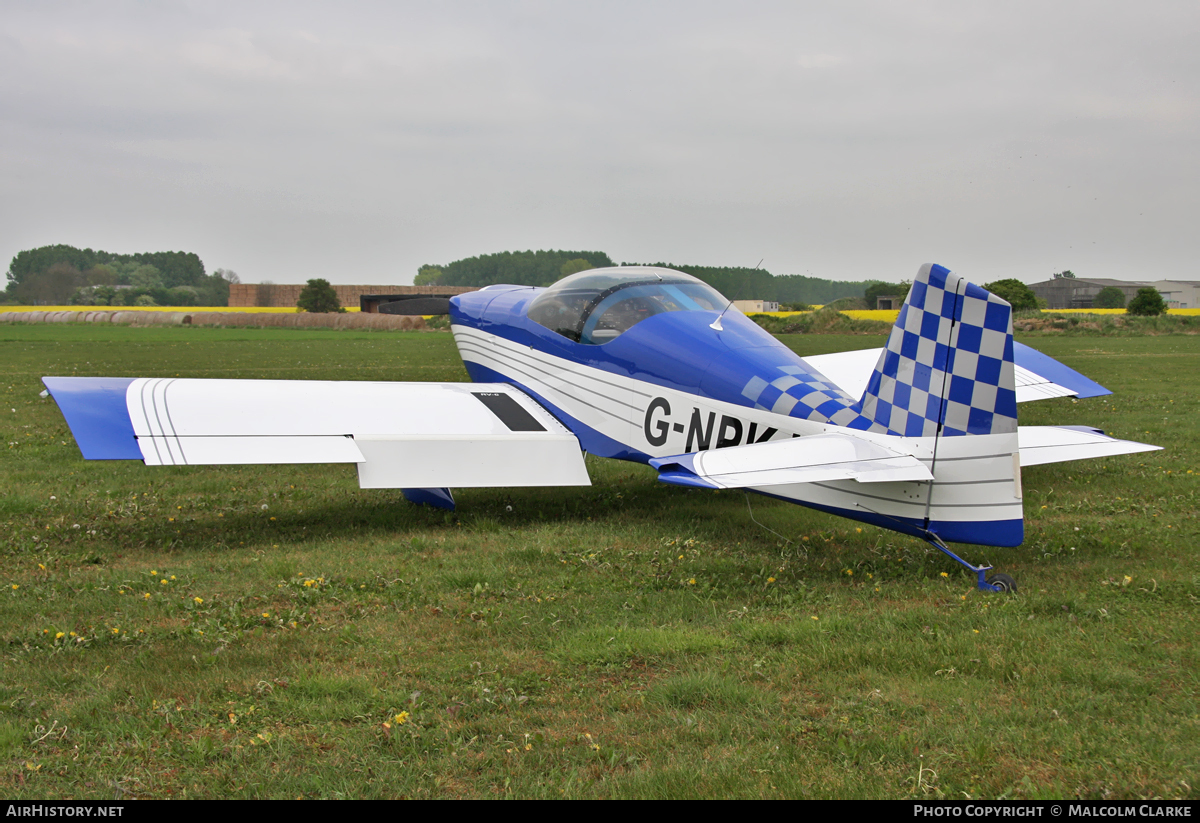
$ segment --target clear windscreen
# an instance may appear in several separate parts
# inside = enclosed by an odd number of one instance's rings
[[[679,311],[722,311],[728,303],[716,290],[696,278],[678,272],[626,270],[619,273],[609,270],[583,272],[564,279],[548,289],[531,304],[528,315],[534,321],[576,342],[598,346],[616,338],[641,321],[657,314]]]

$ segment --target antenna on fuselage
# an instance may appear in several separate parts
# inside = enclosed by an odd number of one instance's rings
[[[727,305],[716,319],[709,327],[717,331],[723,331],[721,320],[723,316],[733,304],[743,288],[744,288],[745,282],[739,287],[739,290],[734,299],[729,300]],[[759,263],[754,268],[753,270],[758,270],[765,258],[759,260]]]

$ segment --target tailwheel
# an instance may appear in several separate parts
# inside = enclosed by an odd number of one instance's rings
[[[1017,593],[1017,587],[1014,579],[1010,576],[1002,573],[998,573],[987,578],[986,582],[994,591],[1006,593]]]

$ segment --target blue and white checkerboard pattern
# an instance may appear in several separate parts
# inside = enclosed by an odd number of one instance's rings
[[[861,401],[851,398],[820,373],[793,366],[779,367],[780,377],[752,377],[741,392],[756,408],[823,423],[901,436],[933,436],[941,418],[944,435],[991,434],[1016,431],[1017,419],[1011,312],[1008,303],[938,265],[924,266],[918,274]]]
[[[861,418],[856,408],[858,401],[846,394],[819,372],[807,371],[796,366],[780,366],[780,376],[769,381],[761,377],[753,377],[742,390],[742,395],[754,403],[755,408],[809,420],[832,423],[841,426],[848,426]]]
[[[890,435],[929,436],[936,434],[940,415],[944,435],[989,434],[1015,432],[1017,423],[1011,308],[1006,302],[942,267],[933,265],[920,270],[857,411],[871,423],[870,431],[883,426]],[[850,427],[866,428],[856,420]]]

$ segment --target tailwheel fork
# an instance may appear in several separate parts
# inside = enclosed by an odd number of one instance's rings
[[[985,574],[994,568],[989,565],[975,566],[958,556],[933,532],[926,532],[926,540],[937,549],[977,575],[977,586],[980,591],[1016,593],[1017,587],[1014,579],[1006,574],[998,573],[989,577]]]

